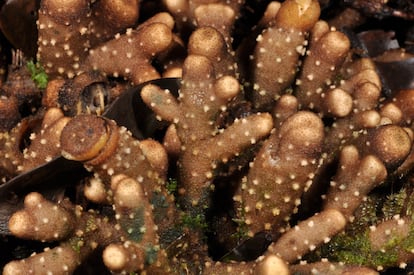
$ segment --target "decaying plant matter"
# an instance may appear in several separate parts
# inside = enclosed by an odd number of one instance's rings
[[[328,1],[305,0],[267,1],[262,7],[254,1],[130,1],[120,0],[74,1],[41,0],[38,11],[38,43],[36,60],[28,62],[21,56],[4,71],[0,89],[0,162],[1,192],[8,192],[1,205],[16,204],[19,210],[7,214],[7,230],[0,231],[7,238],[42,242],[45,248],[14,256],[4,263],[3,274],[93,274],[88,264],[95,259],[102,271],[118,274],[347,274],[375,274],[395,268],[408,269],[414,264],[413,189],[414,148],[414,88],[412,84],[396,85],[385,71],[395,65],[405,72],[414,58],[409,49],[410,39],[400,46],[388,35],[380,32],[381,43],[374,45],[368,34],[355,34],[350,30],[386,6],[378,1],[355,1],[339,12],[331,12]],[[13,189],[13,181],[64,158],[83,167],[82,179],[61,187],[50,193],[39,187],[22,192]],[[236,37],[243,20],[249,23],[248,36]],[[136,127],[155,128],[150,136],[136,134]],[[134,129],[123,126],[126,118],[134,122]],[[410,10],[407,6],[405,16],[393,15],[409,20]],[[112,105],[119,115],[107,115]],[[361,16],[351,20],[348,12]],[[54,172],[59,187],[59,171]],[[251,23],[252,12],[258,17]],[[179,77],[170,80],[162,75]],[[137,94],[131,97],[131,86]]]

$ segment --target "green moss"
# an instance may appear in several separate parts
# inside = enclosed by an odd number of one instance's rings
[[[327,257],[334,261],[339,261],[350,264],[369,266],[375,268],[379,266],[386,267],[394,266],[398,264],[398,257],[401,250],[410,251],[414,248],[414,226],[411,226],[410,234],[406,237],[397,235],[389,239],[379,252],[372,249],[369,237],[369,229],[365,230],[365,232],[354,235],[342,233],[334,237],[329,244],[322,248],[322,257]]]
[[[381,189],[376,193],[371,194],[368,198],[355,212],[355,219],[353,223],[348,224],[345,232],[337,235],[328,243],[306,256],[306,260],[311,261],[316,261],[326,257],[332,261],[341,261],[345,263],[368,266],[374,268],[381,266],[385,268],[399,264],[398,258],[402,251],[411,252],[414,248],[414,223],[411,224],[409,232],[407,236],[396,235],[389,238],[380,251],[373,251],[369,237],[371,225],[379,223],[384,220],[392,219],[395,215],[399,215],[413,218],[413,205],[414,199],[406,189],[402,188],[397,192],[385,195]]]
[[[334,261],[338,261],[351,264],[375,267],[381,266],[385,267],[394,265],[397,263],[398,255],[398,248],[395,244],[399,244],[397,240],[392,240],[384,247],[385,251],[372,251],[371,244],[369,238],[369,229],[363,233],[352,236],[341,234],[338,235],[329,243],[328,248],[323,254]]]
[[[409,217],[414,220],[414,197],[412,194],[412,193],[407,195],[407,199],[405,203],[405,212],[401,215],[405,215]]]
[[[308,256],[308,260],[315,260],[326,257],[333,261],[341,261],[350,264],[369,266],[375,268],[379,266],[388,267],[398,265],[398,257],[401,251],[412,251],[414,248],[414,225],[411,226],[408,236],[395,235],[390,237],[379,252],[372,249],[369,237],[370,231],[370,225],[376,224],[384,220],[390,219],[396,215],[409,216],[412,211],[412,203],[406,189],[403,188],[395,193],[389,194],[385,196],[379,193],[370,195],[366,201],[359,207],[355,213],[355,221],[347,226],[346,232],[335,236],[328,244],[324,245],[312,254]]]
[[[41,65],[40,63],[34,63],[32,60],[27,62],[27,68],[29,71],[31,75],[32,80],[36,83],[37,87],[41,89],[45,89],[47,85],[48,81],[48,77],[44,69]]]
[[[175,223],[173,227],[163,230],[160,236],[160,241],[161,247],[165,248],[166,247],[175,242],[184,236],[188,230],[201,232],[205,233],[209,227],[204,215],[202,214],[193,214],[181,212],[180,216],[180,220]],[[200,234],[203,236],[205,234]]]
[[[182,225],[191,229],[200,230],[204,231],[205,230],[208,228],[208,225],[205,219],[205,216],[202,214],[191,215],[191,214],[186,213],[182,215],[181,219]]]
[[[410,252],[414,250],[414,222],[412,222],[410,226],[410,230],[408,234],[401,242],[400,247],[406,251],[406,252]]]
[[[84,245],[84,241],[83,238],[79,237],[73,237],[69,239],[69,243],[71,247],[76,253],[80,254],[81,250],[81,249]]]
[[[393,218],[392,217],[397,214],[400,214],[404,206],[405,202],[407,198],[407,194],[405,189],[401,189],[400,192],[396,193],[391,193],[393,194],[388,195],[382,207],[382,212],[384,216],[385,219]]]
[[[86,225],[86,232],[91,232],[96,230],[97,228],[97,224],[96,226],[95,219],[92,217],[91,217],[87,220]]]
[[[378,214],[381,208],[382,203],[382,199],[375,196],[368,197],[364,202],[363,201],[354,213],[355,219],[352,223],[348,224],[347,230],[350,234],[357,233],[357,234],[363,231],[371,225],[376,224],[379,220]]]
[[[331,249],[334,253],[330,255],[332,255],[340,261],[361,265],[367,260],[365,256],[370,250],[370,244],[366,235],[365,234],[361,234],[351,238],[350,236],[346,236],[340,235],[336,237],[332,240],[330,245]]]

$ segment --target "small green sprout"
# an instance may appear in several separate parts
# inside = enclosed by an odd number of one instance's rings
[[[166,183],[166,188],[169,194],[173,194],[177,191],[178,185],[177,179],[173,178],[169,178],[167,182]]]
[[[231,233],[231,237],[238,241],[247,239],[248,237],[248,229],[247,225],[244,220],[245,219],[239,219],[233,218],[232,220],[236,223],[238,224],[237,231],[232,234]]]
[[[37,87],[41,89],[45,89],[47,85],[48,81],[48,77],[44,69],[41,65],[40,63],[35,63],[31,60],[27,62],[27,68],[29,71],[31,75],[32,80],[36,83]]]

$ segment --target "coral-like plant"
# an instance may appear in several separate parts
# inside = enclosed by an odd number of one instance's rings
[[[0,177],[10,191],[14,176],[47,168],[57,157],[78,163],[86,169],[85,176],[54,198],[39,190],[14,194],[11,199],[24,201],[22,208],[8,216],[8,233],[17,238],[38,241],[50,247],[26,257],[14,258],[3,267],[3,274],[74,274],[97,255],[105,269],[117,274],[349,274],[374,274],[391,267],[405,268],[414,261],[413,228],[412,172],[414,165],[413,133],[414,95],[411,88],[382,93],[387,84],[377,68],[378,60],[406,60],[411,56],[400,49],[374,59],[355,48],[355,36],[342,33],[339,27],[357,24],[355,20],[339,23],[335,18],[331,20],[338,28],[321,19],[321,9],[328,1],[296,0],[268,3],[261,19],[257,19],[249,34],[235,42],[236,30],[251,8],[252,1],[142,1],[122,0],[70,1],[42,0],[39,7],[37,60],[22,69],[21,75],[10,73],[1,87],[0,108]],[[118,112],[135,111],[128,118],[138,119],[142,112],[163,122],[138,121],[139,125],[157,128],[157,135],[139,140],[122,124],[123,118],[110,119],[101,115],[109,107],[124,108],[110,102],[124,99],[131,95],[131,85],[139,93],[130,104],[143,103]],[[166,87],[155,80],[163,75],[175,75],[181,79],[165,79]],[[34,92],[30,93],[23,89],[25,79]],[[93,85],[99,90],[86,95]]]

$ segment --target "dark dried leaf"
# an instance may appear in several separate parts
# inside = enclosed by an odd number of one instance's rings
[[[394,32],[388,32],[381,30],[371,30],[356,34],[352,32],[347,33],[348,37],[350,37],[354,47],[358,49],[358,52],[361,56],[365,56],[373,58],[382,81],[383,85],[383,91],[386,96],[390,96],[394,93],[404,89],[414,89],[414,56],[406,51],[405,49],[401,49]]]
[[[370,57],[374,57],[380,55],[386,51],[392,49],[396,49],[400,47],[398,42],[395,38],[395,33],[391,31],[392,32],[386,32],[382,30],[372,30],[368,31],[362,32],[357,35],[365,53]]]
[[[40,0],[7,0],[3,5],[0,12],[0,27],[5,36],[16,49],[21,49],[27,57],[35,58],[37,47],[37,38],[38,36],[36,23],[37,17],[37,11],[39,6]]]
[[[149,138],[147,137],[156,138],[159,136],[159,132],[166,126],[166,124],[157,120],[152,110],[148,108],[141,98],[140,93],[141,89],[146,85],[150,83],[158,86],[162,89],[169,89],[172,94],[178,97],[178,91],[180,84],[180,79],[176,78],[164,78],[147,82],[131,88],[125,92],[111,104],[107,111],[104,112],[104,116],[115,120],[118,125],[122,125],[129,129],[136,138],[140,139]]]
[[[402,60],[388,62],[376,61],[375,63],[378,70],[383,81],[385,93],[388,97],[389,96],[401,90],[408,89],[414,89],[414,58],[413,57]]]
[[[272,242],[272,234],[264,232],[259,232],[253,237],[243,242],[239,245],[233,249],[222,258],[221,261],[252,261],[263,254]]]

